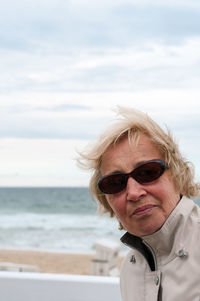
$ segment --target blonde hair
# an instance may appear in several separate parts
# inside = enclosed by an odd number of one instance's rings
[[[92,170],[93,172],[90,182],[90,189],[92,193],[96,198],[98,202],[100,211],[109,212],[111,217],[113,217],[114,213],[112,209],[109,205],[104,194],[100,192],[97,183],[101,175],[100,170],[102,157],[108,148],[116,144],[124,138],[128,138],[131,144],[137,143],[140,135],[145,135],[149,137],[157,148],[162,156],[164,161],[169,165],[176,189],[182,194],[191,197],[198,197],[200,190],[200,184],[194,182],[194,169],[192,163],[183,158],[176,143],[168,129],[166,132],[154,121],[146,114],[140,111],[134,109],[118,107],[118,115],[119,117],[115,123],[106,129],[104,133],[91,145],[81,153],[79,153],[78,163],[82,168]]]

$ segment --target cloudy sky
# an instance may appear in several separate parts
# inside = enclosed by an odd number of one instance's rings
[[[197,173],[200,177],[200,133],[200,1],[168,0],[159,1],[153,0],[19,0],[8,0],[1,4],[0,21],[0,179],[0,186],[84,186],[88,184],[89,176],[87,172],[79,170],[75,163],[76,149],[82,149],[88,142],[96,137],[111,121],[114,117],[113,109],[118,105],[139,109],[148,113],[163,127],[166,123],[174,133],[185,156],[195,164]]]

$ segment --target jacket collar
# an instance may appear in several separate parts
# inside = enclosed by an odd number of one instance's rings
[[[145,244],[149,245],[153,251],[156,256],[159,265],[161,259],[163,264],[170,260],[182,251],[187,255],[187,248],[185,244],[184,233],[187,233],[186,230],[187,223],[186,222],[190,215],[192,211],[196,206],[192,200],[184,196],[183,196],[180,201],[167,219],[159,231],[147,236],[144,236],[140,238],[131,234],[127,232],[121,239],[122,242],[129,246],[138,250],[142,253],[141,250],[141,243],[145,242]]]

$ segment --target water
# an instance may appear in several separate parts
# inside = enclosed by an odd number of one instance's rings
[[[106,216],[98,216],[96,203],[92,200],[87,188],[0,188],[0,248],[33,249],[63,251],[89,251],[93,249],[96,240],[105,238],[119,243],[119,239],[123,232],[118,230],[118,222]]]
[[[120,238],[124,232],[119,230],[117,221],[106,216],[98,216],[96,203],[92,200],[87,188],[0,188],[0,248],[31,249],[63,251],[92,251],[95,241],[99,239],[107,239],[118,243]]]

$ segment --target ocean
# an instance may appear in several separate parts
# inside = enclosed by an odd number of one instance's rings
[[[97,212],[97,205],[91,197],[87,188],[55,188],[0,188],[0,249],[32,249],[71,252],[88,252],[93,250],[95,242],[102,239],[112,241],[120,244],[120,238],[125,232],[118,229],[118,223],[115,219],[111,218],[107,215],[99,215]],[[126,247],[121,246],[122,250]]]
[[[104,214],[100,216],[97,212],[97,205],[91,197],[87,188],[0,188],[0,248],[3,249],[7,248],[12,249],[35,249],[40,250],[84,252],[93,251],[96,240],[107,239],[119,244],[120,237],[124,234],[118,228],[118,222]]]

